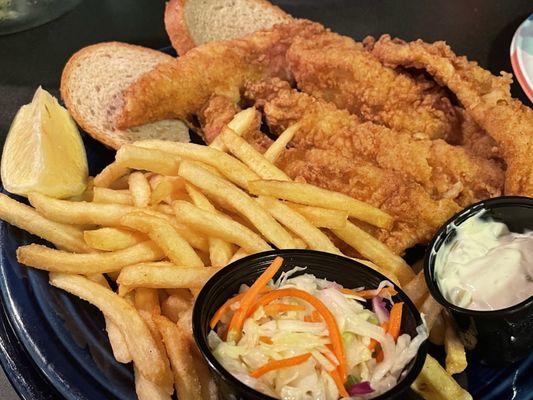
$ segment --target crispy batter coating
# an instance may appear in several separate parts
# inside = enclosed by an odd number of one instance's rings
[[[204,138],[207,143],[211,143],[220,132],[233,118],[239,110],[239,108],[235,102],[225,96],[219,95],[213,95],[206,104],[200,111],[198,115]]]
[[[498,161],[503,168],[505,167],[498,144],[484,129],[480,127],[464,109],[457,107],[457,111],[461,116],[461,128],[460,137],[457,142],[457,144],[476,156],[488,159],[492,159]]]
[[[270,127],[276,133],[299,120],[302,125],[291,143],[292,148],[281,157],[279,164],[292,177],[302,179],[327,188],[340,191],[380,207],[394,216],[397,221],[392,232],[378,231],[378,236],[399,253],[410,246],[427,240],[444,221],[460,208],[479,200],[500,194],[503,183],[503,172],[497,163],[472,155],[463,148],[450,145],[442,140],[415,140],[407,132],[397,132],[371,122],[362,122],[355,116],[328,103],[292,89],[284,82],[275,80],[248,85],[244,96],[257,100],[256,104],[263,108]]]
[[[503,172],[497,163],[473,155],[460,147],[450,145],[442,140],[416,140],[404,132],[397,132],[371,122],[361,122],[357,117],[326,102],[292,89],[285,82],[275,80],[268,82],[248,85],[244,95],[256,99],[258,105],[263,107],[268,123],[272,130],[278,131],[298,121],[303,124],[291,143],[297,147],[310,148],[335,149],[338,153],[347,157],[354,156],[373,162],[378,167],[400,172],[423,186],[433,199],[452,198],[461,205],[466,205],[484,198],[499,195],[503,184]]]
[[[389,246],[393,252],[401,254],[407,249],[419,243],[427,242],[442,223],[461,209],[452,199],[432,200],[422,186],[406,178],[400,173],[378,167],[359,158],[347,157],[341,154],[335,149],[303,148],[295,147],[284,152],[276,164],[295,180],[310,183],[331,190],[341,192],[379,207],[395,217],[394,227],[389,231],[358,223],[364,229]]]
[[[441,84],[446,86],[453,92],[464,107],[468,115],[498,143],[507,166],[505,181],[505,194],[533,196],[533,110],[510,96],[511,75],[504,73],[498,77],[483,69],[474,62],[470,62],[466,58],[455,55],[445,42],[429,44],[419,40],[409,43],[391,39],[389,35],[384,35],[374,45],[373,54],[386,64],[394,66],[398,65],[425,69],[429,73]]]
[[[303,20],[298,20],[291,23],[277,25],[272,29],[260,31],[239,39],[209,43],[193,49],[174,61],[160,65],[140,78],[118,97],[114,106],[115,114],[112,118],[118,127],[129,127],[169,118],[187,119],[192,115],[197,115],[213,95],[222,95],[236,103],[240,100],[240,90],[246,81],[257,81],[266,77],[277,77],[288,80],[292,78],[286,64],[285,54],[295,36],[309,37],[325,29],[319,24]]]
[[[128,127],[167,118],[188,118],[199,113],[213,97],[223,96],[233,103],[238,103],[244,82],[276,77],[290,81],[295,77],[299,87],[304,91],[332,102],[367,120],[376,122],[419,138],[442,138],[453,141],[459,129],[460,118],[444,92],[438,85],[424,78],[383,66],[363,45],[348,38],[331,32],[319,24],[304,20],[296,20],[290,23],[276,25],[272,29],[260,31],[239,39],[209,43],[194,49],[174,62],[161,65],[144,75],[127,89],[116,99],[114,120],[117,127]],[[215,129],[205,135],[217,134]]]
[[[427,139],[442,138],[446,140],[453,140],[459,128],[459,120],[455,110],[443,90],[437,85],[421,76],[416,77],[408,73],[395,70],[384,65],[360,44],[350,38],[333,33],[328,30],[313,36],[312,40],[296,37],[287,54],[287,59],[298,86],[302,91],[336,104],[339,108],[346,109],[365,120],[384,125],[398,131],[406,132],[415,138]]]

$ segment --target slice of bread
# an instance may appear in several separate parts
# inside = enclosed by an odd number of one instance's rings
[[[149,71],[161,63],[172,62],[174,58],[158,51],[138,46],[116,42],[106,42],[83,48],[73,55],[67,63],[62,73],[60,89],[61,95],[66,106],[72,116],[79,126],[93,137],[108,146],[117,149],[123,144],[130,143],[142,139],[149,139],[153,138],[174,141],[190,141],[189,132],[185,124],[178,120],[165,120],[124,130],[113,129],[111,119],[118,96],[122,96],[122,91],[132,83],[141,75]]]
[[[164,20],[167,33],[173,46],[180,55],[201,44],[213,41],[237,38],[261,29],[269,28],[278,23],[286,22],[293,18],[282,10],[265,0],[170,0],[166,5]]]

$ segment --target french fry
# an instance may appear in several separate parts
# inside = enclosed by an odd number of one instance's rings
[[[177,324],[181,331],[185,333],[185,337],[191,344],[194,343],[193,339],[192,322],[192,314],[193,310],[194,309],[190,308],[180,314],[180,316],[179,320]]]
[[[155,316],[154,319],[163,338],[168,355],[170,359],[174,376],[175,387],[177,395],[180,400],[196,400],[202,398],[201,383],[197,372],[194,365],[193,359],[189,350],[189,345],[182,331],[176,325],[166,318],[162,316]]]
[[[307,243],[300,238],[298,237],[294,237],[293,235],[293,239],[295,244],[295,248],[298,249],[304,249],[308,248],[308,247]]]
[[[148,327],[153,337],[159,352],[164,355],[165,368],[165,372],[164,374],[166,378],[163,383],[159,384],[158,385],[161,391],[172,395],[174,391],[173,384],[173,374],[170,365],[170,361],[168,358],[162,336],[153,318],[155,316],[160,315],[156,312],[150,312],[144,309],[138,309],[137,310],[139,314]],[[133,293],[129,293],[124,297],[127,298],[134,295]]]
[[[197,347],[192,343],[189,348],[191,353],[193,357],[193,362],[198,376],[201,383],[202,399],[205,400],[218,400],[218,389],[216,384],[210,371],[208,365],[204,361]]]
[[[242,188],[247,188],[247,182],[250,180],[259,179],[257,175],[244,164],[235,158],[225,153],[208,146],[199,145],[192,143],[183,143],[158,140],[145,140],[134,143],[137,146],[147,148],[164,149],[169,152],[183,158],[202,162],[216,168],[221,173],[228,179]],[[197,182],[191,182],[194,184]]]
[[[94,177],[89,176],[87,180],[87,183],[85,191],[81,194],[80,199],[80,200],[85,201],[93,201],[94,189]]]
[[[138,207],[146,207],[150,204],[151,190],[149,183],[147,179],[142,172],[137,171],[130,174],[128,181],[129,185],[129,189],[131,196],[134,205]]]
[[[434,358],[427,354],[424,365],[421,372],[411,386],[412,389],[426,400],[472,400],[472,396],[457,383],[440,365]]]
[[[288,144],[293,138],[296,133],[302,125],[298,122],[290,126],[281,133],[275,141],[270,146],[263,155],[268,160],[273,163],[275,163]]]
[[[152,186],[153,178],[150,182],[152,189],[150,203],[152,205],[156,205],[162,202],[166,202],[170,204],[174,196],[180,189],[184,188],[184,181],[181,177],[159,176],[157,182]]]
[[[203,263],[192,247],[177,231],[166,219],[159,218],[142,212],[129,213],[120,219],[120,224],[129,228],[135,229],[148,235],[154,242],[158,244],[168,258],[177,265],[196,267],[203,267]]]
[[[269,213],[264,210],[248,195],[240,189],[231,183],[211,174],[206,170],[185,161],[180,164],[179,175],[198,187],[204,192],[209,195],[222,198],[238,211],[242,215],[248,219],[261,233],[264,237],[280,249],[294,247],[294,242],[289,234]]]
[[[192,307],[190,307],[182,312],[179,317],[177,324],[179,330],[184,333],[184,338],[188,344],[190,353],[193,357],[193,363],[195,367],[201,383],[202,399],[218,400],[217,387],[210,372],[199,351],[193,339],[192,324]]]
[[[300,214],[275,198],[264,196],[260,196],[256,200],[260,205],[271,213],[273,217],[293,232],[295,233],[308,244],[310,249],[323,251],[341,255],[340,251],[323,232],[314,226]]]
[[[425,315],[426,325],[430,333],[436,320],[442,310],[442,306],[430,295],[428,295],[423,303],[419,309],[419,311]]]
[[[174,214],[174,210],[172,208],[172,215],[161,213],[154,210],[146,209],[136,209],[136,211],[140,210],[142,212],[150,215],[156,217],[163,219],[170,223],[175,230],[194,248],[206,252],[209,250],[208,241],[205,237],[199,234],[188,226],[184,224],[178,222]]]
[[[444,343],[446,354],[445,364],[447,372],[452,375],[463,372],[467,366],[465,348],[457,332],[455,324],[450,315],[444,310],[443,315],[446,327],[444,339]]]
[[[138,400],[172,400],[172,393],[169,394],[167,388],[161,385],[156,384],[147,379],[138,369],[134,364],[134,369],[135,387],[136,393]]]
[[[86,253],[94,251],[85,242],[83,238],[83,232],[78,228],[68,224],[61,223],[48,219],[40,214],[33,208],[12,199],[8,196],[0,193],[0,218],[10,224],[16,226],[44,239],[52,243],[58,248],[80,253]]]
[[[434,344],[440,346],[444,344],[444,342],[446,327],[443,317],[442,312],[438,314],[433,323],[433,325],[429,334],[429,341]]]
[[[225,266],[229,261],[233,253],[232,245],[222,239],[215,237],[209,237],[209,251],[210,261],[212,266]],[[204,195],[191,184],[187,183],[185,187],[189,196],[197,207],[206,211],[213,212],[217,212],[216,208],[214,207]]]
[[[238,250],[237,250],[233,256],[230,260],[229,263],[231,263],[247,256],[251,254],[242,248]]]
[[[128,181],[129,177],[129,173],[125,175],[124,175],[112,182],[109,186],[110,189],[117,190],[129,190],[129,186]]]
[[[89,302],[95,306],[106,316],[117,325],[123,334],[134,362],[144,376],[154,383],[163,383],[167,381],[165,355],[160,352],[147,326],[134,307],[126,301],[110,290],[82,276],[59,273],[50,273],[50,284],[66,291]]]
[[[224,143],[230,152],[263,179],[271,179],[285,181],[289,181],[290,179],[287,175],[268,160],[251,145],[229,128],[225,127],[220,134]]]
[[[122,269],[117,281],[118,284],[127,286],[130,289],[140,287],[160,289],[173,288],[201,288],[210,277],[220,269],[213,267],[200,268],[150,264],[138,263],[140,264],[130,265]]]
[[[143,310],[149,313],[150,315],[154,313],[159,314],[161,313],[161,308],[159,302],[159,297],[158,293],[156,289],[141,287],[137,287],[135,291],[134,297],[134,301],[135,307],[139,310]]]
[[[127,248],[148,240],[147,236],[141,233],[119,228],[105,227],[93,230],[87,230],[83,232],[84,239],[88,246],[94,249],[105,251],[115,251]]]
[[[99,187],[95,187],[93,190],[93,197],[92,201],[96,203],[118,204],[129,205],[133,205],[133,200],[129,190],[115,190],[107,188]]]
[[[159,295],[157,289],[143,288],[140,287],[135,289],[136,290],[123,296],[127,299],[130,298],[130,302],[133,304],[148,327],[157,347],[159,352],[164,355],[165,367],[165,374],[168,378],[164,383],[157,385],[157,393],[165,393],[171,396],[174,390],[172,383],[172,372],[170,368],[170,363],[167,356],[165,347],[160,332],[153,319],[153,315],[159,315],[161,311],[159,301]],[[151,389],[154,389],[153,384]]]
[[[339,192],[335,192],[305,183],[270,180],[262,180],[258,181],[252,181],[247,184],[251,194],[269,196],[302,204],[340,210],[347,211],[349,215],[357,219],[382,228],[389,229],[392,227],[393,219],[390,215],[377,208]]]
[[[233,119],[229,122],[227,126],[241,136],[250,129],[254,121],[258,117],[258,112],[255,108],[251,107],[236,114]],[[215,149],[225,152],[226,148],[220,136],[217,136],[209,146]]]
[[[100,273],[105,273],[117,271],[128,265],[159,260],[163,258],[164,254],[157,245],[150,241],[146,241],[129,248],[112,252],[82,254],[74,253],[70,253],[63,251],[49,248],[45,246],[34,244],[19,247],[16,252],[18,261],[22,264],[47,271],[86,275]]]
[[[288,206],[299,213],[315,226],[332,229],[341,229],[345,227],[348,219],[348,214],[346,211],[336,210],[320,207],[309,206],[290,202],[283,202]]]
[[[173,216],[174,214],[173,207],[168,204],[158,204],[154,209],[159,212],[164,214],[171,215]]]
[[[204,169],[221,178],[224,178],[224,175],[220,173],[220,171],[215,167],[206,163],[195,160],[187,160],[187,161]]]
[[[129,173],[129,168],[124,167],[114,162],[104,168],[99,174],[94,177],[93,183],[95,187],[110,187],[115,181]]]
[[[359,252],[360,254],[379,266],[391,272],[398,277],[402,285],[408,282],[414,277],[414,273],[406,262],[399,256],[395,254],[384,244],[352,223],[347,221],[345,228],[331,230],[335,235]]]
[[[129,168],[137,170],[144,170],[166,175],[176,175],[180,159],[173,154],[157,149],[142,148],[134,145],[124,145],[116,152],[116,159],[115,163],[125,168]]]
[[[162,303],[161,308],[162,314],[174,322],[177,322],[181,313],[188,309],[192,307],[192,297],[187,297],[175,294],[168,296]]]
[[[140,211],[165,219],[170,222],[177,232],[185,238],[193,247],[204,251],[208,251],[208,244],[207,239],[199,235],[184,225],[177,222],[174,217],[153,210],[137,208],[132,206],[113,204],[103,204],[84,202],[73,202],[55,199],[36,193],[31,193],[28,197],[30,201],[36,208],[39,213],[52,220],[72,224],[93,224],[107,226],[119,226],[121,217],[131,212]]]
[[[189,203],[181,201],[175,201],[173,205],[176,216],[184,223],[209,236],[219,238],[227,242],[234,243],[252,253],[264,251],[271,248],[261,237],[242,225],[221,214],[203,210]]]
[[[106,204],[86,202],[74,202],[56,199],[37,193],[30,193],[28,199],[38,212],[47,218],[59,222],[84,225],[87,224],[93,224],[110,226],[118,225],[120,218],[124,215],[137,209],[131,206],[116,204]]]
[[[193,300],[191,293],[189,289],[179,288],[168,288],[170,289],[160,290],[159,293],[166,293],[167,297],[172,296],[178,296],[191,301]]]
[[[422,269],[415,277],[402,287],[404,291],[417,307],[420,308],[424,300],[428,294],[428,291],[424,276],[424,272]]]
[[[126,343],[124,336],[117,325],[108,317],[104,315],[106,329],[111,347],[114,357],[118,362],[127,364],[132,361],[132,358]],[[97,274],[93,275],[87,276],[88,279],[99,284],[108,289],[110,289],[108,282],[102,274]]]

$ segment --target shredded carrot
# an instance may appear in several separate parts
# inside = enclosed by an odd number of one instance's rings
[[[333,370],[329,372],[333,379],[338,389],[339,393],[343,398],[345,397],[349,397],[349,395],[344,385],[344,383],[339,374],[337,370]]]
[[[231,310],[231,306],[237,302],[241,300],[245,293],[245,292],[238,294],[231,298],[226,301],[215,313],[210,321],[210,329],[214,329],[217,324],[220,320],[222,316]],[[260,293],[264,293],[270,290],[268,286],[262,289]]]
[[[273,342],[270,337],[266,336],[260,336],[258,340],[262,342],[270,345],[274,343]]]
[[[340,332],[334,316],[324,304],[318,299],[305,291],[293,288],[287,288],[270,291],[259,298],[255,303],[251,304],[248,310],[247,316],[251,315],[257,307],[264,306],[277,299],[284,297],[295,297],[304,300],[315,308],[327,325],[334,352],[339,362],[339,372],[341,377],[345,380],[346,374],[345,353]]]
[[[284,312],[295,311],[305,311],[305,306],[301,305],[281,303],[278,303],[274,304],[270,304],[264,307],[266,315],[272,317],[279,314]]]
[[[245,293],[241,293],[227,300],[215,313],[210,321],[210,328],[213,329],[217,324],[220,320],[223,315],[230,311],[232,305],[236,303],[237,301],[241,300]]]
[[[396,341],[399,336],[401,325],[402,318],[403,302],[399,302],[394,304],[392,308],[390,313],[389,324],[387,331]]]
[[[228,329],[228,338],[231,340],[237,340],[240,336],[245,318],[256,297],[260,292],[261,290],[265,288],[270,280],[271,280],[281,267],[284,259],[280,257],[276,257],[270,265],[258,278],[244,294],[240,302],[240,307],[234,314],[230,322]]]
[[[382,362],[384,357],[383,349],[380,347],[378,351],[375,354],[375,358],[378,363]],[[393,336],[390,331],[390,319],[389,322],[385,322],[380,326],[384,329],[385,333],[391,334],[392,335],[395,340],[398,338]],[[402,303],[396,303],[399,304],[404,304]],[[400,316],[400,320],[401,322],[401,318]]]
[[[355,291],[350,289],[342,288],[340,289],[339,289],[341,293],[350,295],[354,295],[365,299],[370,299],[376,296],[376,290],[369,290]],[[394,288],[389,286],[385,286],[379,291],[378,295],[388,295],[393,296],[397,294],[397,292]]]
[[[251,372],[250,375],[255,378],[258,378],[268,372],[278,369],[292,366],[297,365],[304,362],[311,357],[311,353],[306,353],[301,355],[285,359],[279,360],[275,360],[271,361],[257,369]]]
[[[315,310],[309,315],[310,322],[321,322],[322,319],[321,318],[319,313]]]
[[[371,351],[374,350],[379,343],[379,342],[372,338],[371,338],[370,342],[368,346],[368,347]],[[386,334],[389,326],[388,322],[384,322],[380,325]]]
[[[383,361],[384,356],[383,349],[382,351],[381,347],[377,353],[375,358],[377,363],[379,363]]]

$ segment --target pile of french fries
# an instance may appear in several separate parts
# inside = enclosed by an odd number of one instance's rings
[[[449,318],[442,319],[440,307],[427,292],[422,274],[416,275],[403,259],[357,225],[357,220],[388,230],[394,220],[381,210],[345,195],[291,180],[274,162],[298,129],[298,124],[291,126],[262,155],[241,137],[250,127],[256,117],[256,109],[250,108],[237,114],[210,146],[150,140],[124,146],[117,152],[115,161],[92,179],[81,199],[59,200],[37,193],[27,196],[32,208],[0,194],[0,218],[51,242],[57,249],[37,244],[17,248],[17,258],[22,264],[50,272],[50,283],[95,305],[104,314],[110,343],[116,360],[122,363],[134,362],[136,391],[139,399],[170,399],[175,389],[180,400],[217,398],[217,391],[206,365],[202,363],[192,338],[191,313],[195,296],[209,278],[222,267],[239,258],[273,248],[304,248],[342,254],[330,237],[336,237],[350,246],[364,259],[360,260],[402,286],[425,315],[428,327],[440,330],[434,336],[445,344],[448,354],[446,366],[449,373],[458,373],[466,367],[463,347]],[[470,398],[439,365],[429,357],[422,374],[413,387],[427,399]]]

